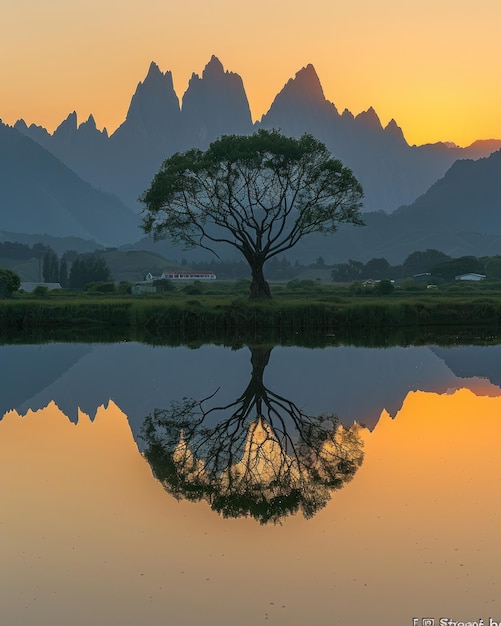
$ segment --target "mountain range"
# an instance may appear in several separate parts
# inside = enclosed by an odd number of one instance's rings
[[[241,76],[226,70],[214,55],[200,76],[194,73],[180,102],[174,90],[172,74],[152,63],[144,80],[137,85],[125,120],[113,134],[98,129],[93,115],[80,125],[73,111],[51,135],[45,128],[18,121],[13,128],[0,124],[0,228],[5,231],[82,237],[106,246],[137,242],[134,247],[152,248],[153,243],[141,238],[138,196],[147,187],[164,159],[173,153],[193,147],[204,148],[222,134],[249,134],[260,128],[276,128],[293,137],[309,132],[325,143],[331,152],[353,170],[365,189],[365,229],[342,226],[343,237],[311,237],[292,251],[291,257],[307,262],[321,255],[328,264],[354,258],[365,261],[375,256],[384,256],[394,264],[416,249],[436,248],[454,256],[496,254],[501,250],[501,152],[501,140],[477,141],[465,149],[446,143],[410,147],[394,119],[384,128],[372,107],[356,116],[346,110],[341,113],[326,98],[313,65],[307,65],[285,84],[262,119],[254,124]],[[160,252],[175,259],[187,254],[165,242]],[[194,250],[189,256],[196,260],[199,255]]]
[[[0,123],[0,225],[3,231],[14,231],[26,233],[49,234],[53,236],[65,236],[70,235],[93,241],[102,245],[118,245],[139,238],[139,217],[119,199],[107,192],[99,191],[83,180],[64,164],[37,143],[12,128]]]
[[[204,149],[221,134],[249,134],[260,128],[275,128],[290,136],[300,136],[307,131],[325,143],[331,152],[353,171],[365,190],[364,211],[383,210],[390,213],[401,205],[410,203],[429,188],[458,158],[480,158],[501,147],[501,140],[476,142],[465,149],[445,143],[420,146],[408,146],[402,131],[393,119],[384,129],[373,107],[355,116],[347,110],[340,114],[335,105],[326,99],[317,73],[311,64],[298,71],[276,96],[269,110],[259,122],[253,123],[249,105],[242,79],[238,74],[227,71],[214,55],[200,75],[193,74],[181,102],[174,90],[172,72],[163,73],[153,61],[144,80],[139,83],[132,97],[126,118],[113,134],[98,130],[93,115],[79,126],[76,113],[72,112],[51,135],[41,126],[29,125],[20,119],[15,125],[16,129],[38,142],[91,184],[116,195],[132,208],[138,209],[137,198],[148,186],[164,159],[176,152],[195,147]]]

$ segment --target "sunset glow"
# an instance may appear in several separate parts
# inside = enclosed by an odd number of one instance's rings
[[[236,5],[226,0],[204,3],[194,0],[173,4],[158,0],[109,0],[104,3],[93,0],[71,2],[29,0],[3,7],[0,28],[0,49],[3,60],[0,71],[0,119],[12,125],[19,117],[52,130],[74,109],[82,122],[92,113],[98,125],[112,132],[124,119],[137,82],[143,80],[153,59],[163,71],[172,70],[177,96],[181,99],[193,71],[200,74],[213,53],[220,59],[226,69],[242,75],[254,120],[262,117],[286,81],[309,62],[315,66],[327,97],[341,112],[346,107],[355,115],[373,105],[384,126],[394,117],[410,143],[420,144],[442,140],[467,145],[476,139],[501,138],[501,86],[498,80],[501,52],[501,41],[497,33],[501,22],[501,5],[494,0],[481,0],[473,5],[462,0],[425,1],[410,5],[390,0],[375,3],[365,0],[342,3],[315,0],[307,5],[279,0],[273,3],[257,0],[252,6]]]
[[[125,414],[112,402],[98,409],[95,420],[80,412],[78,425],[71,424],[55,404],[22,417],[13,410],[0,421],[0,485],[3,496],[2,533],[9,538],[1,547],[6,571],[2,609],[7,623],[96,624],[125,623],[164,624],[166,614],[173,623],[185,625],[203,623],[207,616],[216,616],[219,624],[255,625],[267,620],[284,626],[306,623],[313,609],[317,623],[387,624],[394,626],[411,622],[412,615],[444,615],[473,617],[501,614],[495,591],[499,575],[499,466],[495,462],[501,428],[499,420],[501,398],[479,397],[466,388],[451,394],[410,392],[393,418],[384,411],[374,431],[363,431],[365,459],[353,480],[334,494],[328,505],[310,520],[295,515],[279,525],[262,526],[252,519],[223,519],[204,502],[177,501],[165,492],[136,447]]]

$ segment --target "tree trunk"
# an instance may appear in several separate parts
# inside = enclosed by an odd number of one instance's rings
[[[268,284],[264,277],[263,264],[258,264],[256,265],[251,265],[252,276],[252,280],[250,290],[250,299],[271,299],[271,292]]]

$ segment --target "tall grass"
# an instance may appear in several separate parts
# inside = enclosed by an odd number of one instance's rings
[[[8,329],[17,330],[98,327],[114,329],[143,330],[153,336],[172,333],[206,336],[230,333],[234,335],[267,332],[292,334],[321,332],[327,334],[437,325],[488,325],[495,328],[501,324],[501,297],[454,297],[443,295],[439,297],[409,297],[367,298],[345,297],[325,298],[284,296],[268,302],[252,302],[242,297],[201,295],[196,297],[156,298],[112,297],[15,299],[0,301],[0,333]]]

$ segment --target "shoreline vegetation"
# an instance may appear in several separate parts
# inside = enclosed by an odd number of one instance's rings
[[[478,286],[444,292],[439,291],[414,293],[395,290],[391,294],[354,293],[345,288],[316,289],[308,285],[302,291],[278,290],[271,301],[252,301],[241,295],[204,293],[188,294],[180,292],[139,296],[60,292],[50,292],[42,297],[22,293],[0,301],[0,341],[22,341],[26,338],[44,337],[48,340],[64,337],[67,342],[88,336],[112,340],[136,340],[157,343],[201,343],[218,341],[232,345],[243,343],[268,341],[301,345],[327,345],[339,343],[352,343],[362,345],[398,345],[433,343],[497,343],[501,327],[501,289],[488,290]]]

